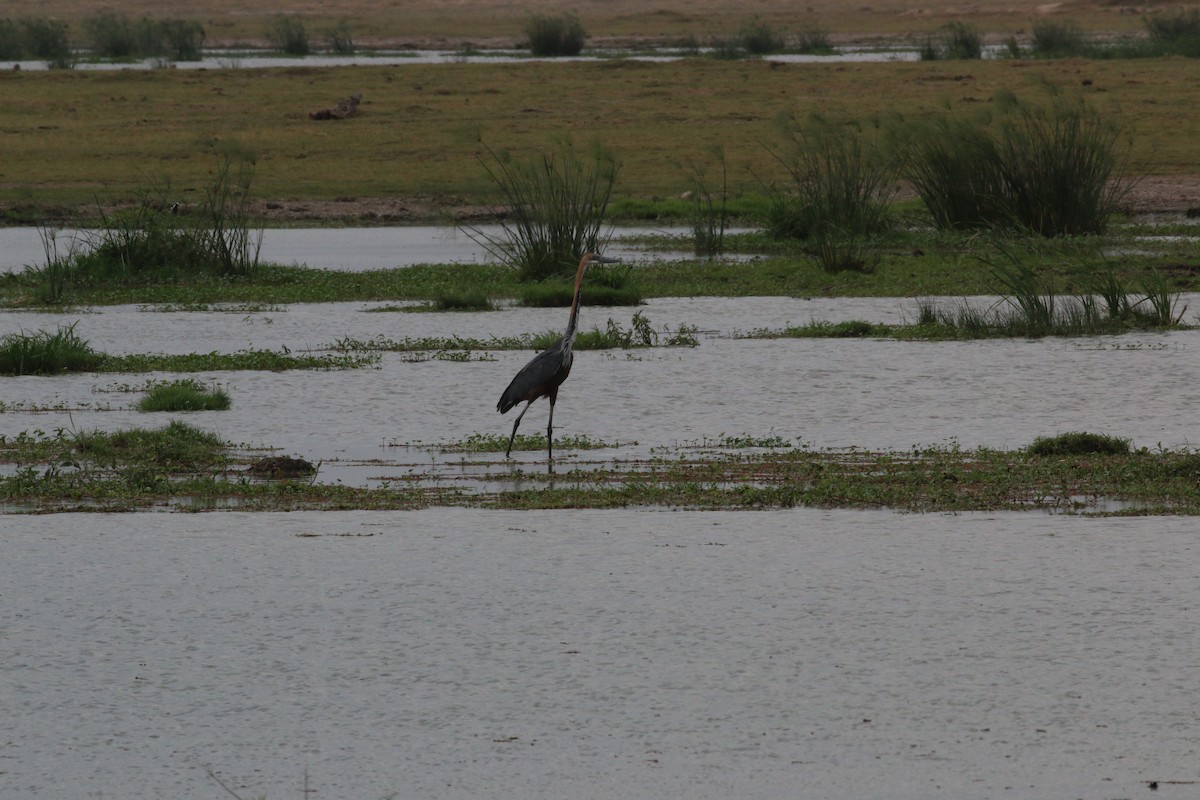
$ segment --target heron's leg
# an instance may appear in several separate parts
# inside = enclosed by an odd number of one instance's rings
[[[553,414],[557,396],[557,387],[548,394],[549,405],[550,405],[547,431],[548,453],[548,460],[553,462],[552,441],[553,419]]]
[[[515,419],[510,438],[506,452],[506,458],[510,458],[511,450],[520,421],[533,401],[527,401],[525,406]]]

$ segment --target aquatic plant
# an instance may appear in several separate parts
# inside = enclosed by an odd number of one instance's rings
[[[582,50],[587,34],[578,16],[574,11],[560,14],[533,14],[526,25],[525,30],[531,54],[538,57],[573,56],[578,55]]]
[[[557,144],[527,160],[518,160],[509,153],[486,148],[487,158],[479,158],[489,178],[500,192],[509,211],[501,222],[502,234],[492,234],[474,226],[462,225],[463,230],[500,262],[516,268],[522,280],[535,281],[554,276],[572,275],[583,253],[601,251],[607,239],[603,229],[607,208],[620,167],[612,154],[598,146],[593,147],[589,157],[581,157],[569,140],[560,140]]]
[[[936,35],[929,36],[919,50],[920,60],[958,60],[981,59],[983,39],[975,28],[961,21],[952,21],[941,28]]]
[[[1053,436],[1036,438],[1025,450],[1032,456],[1091,455],[1126,455],[1130,453],[1132,443],[1127,439],[1108,435],[1083,432],[1070,432]]]
[[[218,386],[209,388],[193,379],[185,379],[154,384],[137,404],[138,410],[145,412],[219,410],[226,410],[231,406],[231,400],[227,392]]]
[[[730,221],[728,171],[724,148],[718,145],[709,150],[719,172],[719,179],[714,179],[711,186],[708,178],[706,166],[696,162],[689,163],[687,167],[692,185],[690,192],[691,206],[691,224],[694,252],[699,255],[711,257],[725,252],[725,233]]]
[[[41,330],[31,333],[9,333],[0,340],[0,374],[13,375],[46,374],[92,370],[100,368],[106,357],[94,351],[75,331],[76,322],[66,327],[59,326],[55,332]]]
[[[775,238],[795,238],[809,241],[816,260],[825,272],[868,271],[873,268],[877,251],[876,237],[889,228],[890,204],[897,191],[890,158],[878,144],[874,126],[855,123],[838,124],[814,115],[801,122],[792,115],[781,118],[780,123],[787,145],[774,153],[788,180],[784,188],[774,184],[767,186],[772,198],[767,228]]]
[[[988,115],[944,112],[906,125],[907,154],[904,172],[939,228],[1023,229],[1046,237],[1101,233],[1106,229],[1132,184],[1112,179],[1121,173],[1129,152],[1119,129],[1080,100],[1073,102],[1054,95],[1044,105],[1025,104],[1012,95],[1000,94]]]
[[[308,33],[302,18],[298,15],[276,14],[269,22],[266,32],[267,39],[279,50],[289,55],[298,56],[307,56],[310,51]]]

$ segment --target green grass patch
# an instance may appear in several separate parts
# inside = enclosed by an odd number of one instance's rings
[[[207,387],[193,379],[181,380],[154,384],[137,404],[137,409],[144,412],[222,410],[227,410],[231,405],[231,398],[225,390],[217,386]]]
[[[95,370],[103,364],[105,356],[92,350],[88,342],[79,337],[73,324],[67,327],[60,327],[54,332],[43,331],[9,334],[0,339],[0,374],[10,375],[51,374]]]
[[[1071,432],[1048,437],[1038,437],[1028,446],[1027,451],[1031,456],[1111,455],[1117,456],[1128,455],[1131,451],[1130,440],[1109,435],[1080,432]]]

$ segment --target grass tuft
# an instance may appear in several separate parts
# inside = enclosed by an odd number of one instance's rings
[[[177,381],[155,384],[137,404],[137,409],[144,412],[222,410],[227,410],[231,405],[229,394],[219,387],[207,388],[194,379],[186,379]]]
[[[587,35],[577,14],[573,12],[559,14],[533,14],[525,28],[531,54],[538,57],[558,57],[579,55],[583,48]]]
[[[1109,435],[1080,432],[1070,432],[1048,437],[1037,437],[1026,449],[1029,455],[1036,456],[1091,455],[1128,455],[1132,449],[1130,440]]]
[[[0,374],[10,375],[55,374],[66,372],[89,371],[99,368],[106,357],[94,351],[75,331],[75,323],[64,328],[60,326],[54,333],[42,330],[32,333],[15,333],[5,335],[0,341]]]

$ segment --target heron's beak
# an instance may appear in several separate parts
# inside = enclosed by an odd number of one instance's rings
[[[596,255],[590,260],[594,263],[621,263],[619,258],[603,256],[604,255]]]

